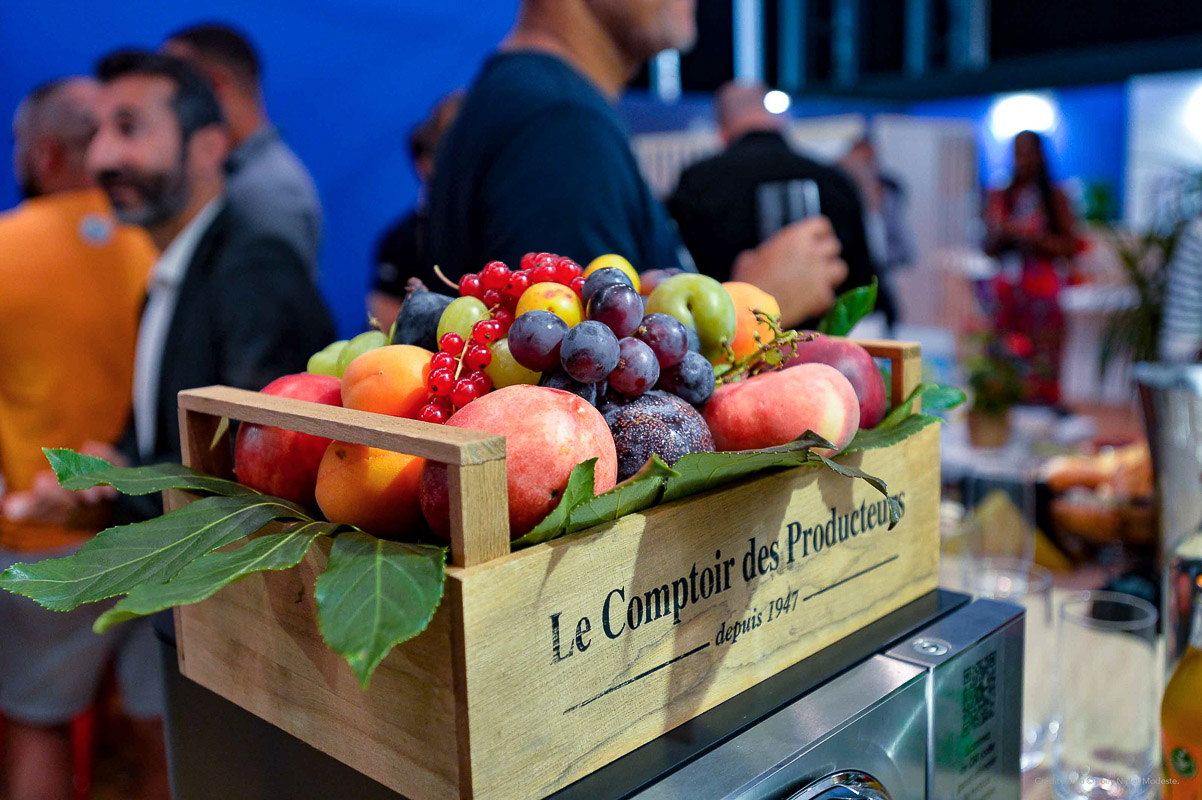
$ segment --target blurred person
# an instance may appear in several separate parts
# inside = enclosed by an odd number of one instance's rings
[[[515,27],[485,64],[466,96],[459,117],[440,148],[430,194],[429,228],[430,260],[455,280],[497,258],[515,268],[525,252],[552,251],[584,263],[610,251],[626,257],[638,270],[683,266],[679,240],[666,214],[643,180],[613,102],[650,56],[667,48],[688,49],[696,37],[693,0],[522,0]],[[741,253],[732,275],[760,284],[778,297],[785,325],[819,314],[830,305],[848,267],[838,258],[839,244],[825,219],[816,219],[789,226],[761,246]]]
[[[269,119],[263,98],[261,61],[253,45],[243,34],[223,23],[191,25],[168,36],[162,47],[163,52],[187,62],[203,75],[210,85],[221,108],[232,148],[227,161],[226,199],[229,204],[253,221],[259,229],[270,230],[293,244],[305,260],[312,274],[316,275],[322,223],[319,199],[313,180],[302,162],[283,140]]]
[[[819,163],[793,150],[782,133],[787,117],[768,111],[763,103],[767,90],[763,85],[730,82],[721,87],[715,95],[714,106],[724,150],[685,169],[667,205],[700,271],[720,281],[748,278],[746,273],[736,278],[742,252],[750,252],[783,226],[820,213],[829,219],[848,272],[835,291],[839,292],[870,283],[876,274],[865,234],[863,208],[855,186],[840,170]],[[784,260],[778,265],[779,274],[756,274],[751,282],[774,294],[772,286],[799,279],[798,267]],[[892,301],[886,286],[879,286],[878,305],[892,321]],[[805,185],[809,181],[817,190],[817,208],[806,208]]]
[[[25,200],[0,218],[0,494],[29,492],[47,465],[42,446],[81,448],[90,440],[117,440],[129,415],[138,314],[156,249],[142,230],[118,225],[102,192],[95,188],[86,169],[86,150],[94,131],[98,84],[88,77],[53,80],[34,89],[21,103],[14,118],[14,172]],[[114,656],[121,696],[137,737],[142,797],[166,797],[166,771],[159,720],[161,709],[159,681],[152,669],[157,653],[148,627],[142,623],[98,637],[90,628],[104,608],[85,608],[65,613],[52,612],[18,595],[0,592],[0,715],[4,716],[0,794],[14,800],[65,800],[71,796],[72,762],[68,722],[93,704],[102,672]],[[0,517],[0,572],[15,563],[68,556],[103,525],[72,529],[56,524],[17,521]]]
[[[1195,363],[1202,359],[1202,215],[1185,224],[1166,270],[1167,274],[1158,349],[1161,361],[1180,363]]]
[[[383,330],[388,330],[397,316],[404,297],[407,282],[412,278],[419,278],[430,290],[437,291],[443,286],[426,254],[427,197],[426,192],[433,171],[438,143],[455,118],[463,99],[463,92],[456,91],[440,100],[425,119],[414,128],[408,139],[408,152],[420,185],[417,201],[413,208],[384,232],[376,248],[372,288],[368,297],[368,315],[379,322]]]
[[[865,229],[869,251],[881,275],[888,276],[914,263],[917,251],[913,233],[906,218],[906,192],[899,180],[883,171],[880,167],[875,146],[870,138],[865,137],[854,143],[838,164],[856,185],[865,208]]]
[[[1000,259],[1002,268],[993,281],[994,325],[1000,332],[1030,334],[1034,346],[1026,389],[1027,401],[1053,404],[1059,402],[1059,371],[1065,324],[1059,296],[1069,261],[1078,251],[1081,243],[1075,232],[1076,222],[1065,195],[1053,183],[1047,163],[1043,138],[1033,131],[1022,131],[1013,140],[1014,168],[1009,186],[989,193],[985,215],[986,229],[985,253]]]
[[[133,417],[118,450],[92,445],[110,459],[128,464],[181,461],[176,396],[182,390],[219,383],[256,391],[282,375],[304,371],[308,357],[333,339],[333,324],[295,243],[223,199],[228,141],[219,106],[206,82],[187,64],[168,55],[142,51],[120,51],[103,58],[96,69],[102,85],[97,104],[97,129],[86,154],[89,171],[108,196],[119,219],[145,228],[163,252],[152,269],[148,299],[142,314],[135,355]],[[49,478],[30,491],[7,497],[3,509],[8,518],[45,520],[69,526],[97,514],[96,496],[67,492]],[[129,497],[105,495],[114,525],[138,521],[163,513],[159,496]]]

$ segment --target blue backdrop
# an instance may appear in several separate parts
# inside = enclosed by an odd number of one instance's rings
[[[43,2],[0,2],[0,115],[4,115],[0,164],[0,210],[16,203],[17,191],[11,169],[11,138],[7,122],[21,97],[36,83],[65,74],[89,72],[99,55],[123,45],[156,47],[166,33],[195,21],[229,21],[251,34],[265,62],[265,94],[272,119],[312,172],[325,210],[325,234],[322,253],[322,288],[344,336],[362,330],[371,252],[379,232],[413,202],[417,186],[403,144],[409,130],[443,94],[470,81],[484,56],[500,41],[512,23],[518,0],[431,2],[427,0],[208,0],[202,3],[131,0],[102,4],[81,0],[47,0]]]

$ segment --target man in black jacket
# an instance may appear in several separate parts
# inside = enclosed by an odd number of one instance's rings
[[[867,245],[862,204],[855,185],[841,170],[817,162],[793,150],[782,135],[783,117],[768,111],[764,105],[764,86],[730,83],[721,88],[715,98],[715,111],[726,150],[686,168],[667,205],[699,270],[721,281],[730,280],[744,253],[750,253],[785,226],[818,214],[828,217],[842,248],[841,255],[848,268],[838,292],[870,283],[876,273]],[[800,268],[785,261],[751,280],[772,293],[776,284],[802,279]],[[881,285],[878,306],[890,310],[892,305]]]
[[[332,322],[296,245],[273,230],[265,229],[224,202],[224,168],[229,142],[218,105],[205,81],[182,61],[158,53],[122,50],[101,60],[96,72],[102,84],[97,113],[97,129],[87,152],[88,166],[121,221],[145,227],[162,252],[151,273],[135,356],[133,420],[117,452],[96,444],[92,451],[129,463],[179,462],[181,457],[176,398],[181,390],[219,383],[256,391],[282,375],[304,371],[308,357],[334,338]],[[99,492],[72,493],[48,487],[35,498],[8,498],[4,510],[11,517],[15,506],[24,517],[68,524],[97,514]],[[143,498],[115,497],[110,522],[126,523],[162,513],[156,495]]]

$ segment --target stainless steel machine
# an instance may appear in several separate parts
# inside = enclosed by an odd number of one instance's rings
[[[1018,800],[1023,629],[1022,608],[936,590],[551,796],[555,800],[676,800],[709,798],[733,800],[835,800],[842,797],[875,800]],[[219,797],[319,799],[397,800],[398,795],[174,673],[169,678],[168,732],[174,796],[179,800]],[[165,641],[164,658],[170,668],[175,649]]]

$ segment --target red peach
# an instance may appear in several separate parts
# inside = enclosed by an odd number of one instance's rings
[[[853,386],[837,369],[824,364],[802,364],[789,368],[760,374],[749,379],[718,387],[704,408],[704,416],[711,429],[717,450],[727,451],[763,448],[786,444],[810,430],[835,444],[837,452],[847,446],[857,431],[859,420],[859,406]]]
[[[872,357],[863,347],[850,340],[835,338],[817,334],[815,339],[797,345],[796,354],[786,362],[786,367],[804,363],[823,363],[838,369],[851,383],[859,400],[861,428],[873,428],[882,420],[886,412],[886,391],[883,377]]]

